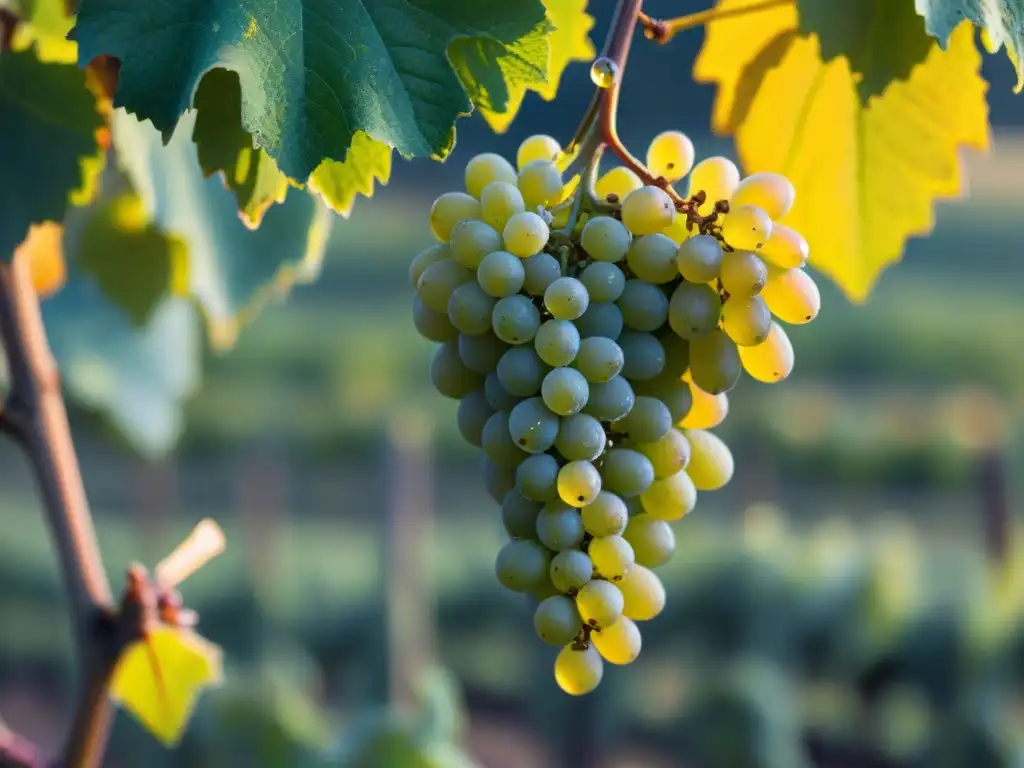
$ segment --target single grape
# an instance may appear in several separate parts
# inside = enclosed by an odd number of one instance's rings
[[[782,269],[802,268],[807,262],[809,257],[809,245],[803,237],[793,229],[780,223],[773,223],[771,234],[769,238],[759,250],[759,255],[766,261]]]
[[[429,266],[438,261],[451,258],[452,254],[447,244],[435,244],[418,254],[413,260],[410,265],[409,272],[409,277],[410,283],[413,289],[418,289],[419,280],[423,273]]]
[[[732,296],[750,297],[759,294],[766,284],[768,275],[766,265],[754,252],[739,250],[725,253],[723,258],[720,276],[721,287]]]
[[[493,311],[496,304],[496,299],[484,292],[477,282],[472,281],[463,283],[456,288],[449,299],[448,310],[449,318],[454,326],[463,334],[477,335],[487,333],[491,328]]]
[[[482,221],[474,220],[465,220],[456,224],[451,231],[450,242],[449,246],[454,259],[468,268],[475,269],[486,255],[499,249],[501,245],[501,237],[492,227]]]
[[[488,374],[485,380],[484,390],[488,403],[493,410],[499,410],[510,411],[517,403],[521,401],[521,398],[513,395],[506,390],[502,384],[496,372]]]
[[[772,227],[772,221],[766,212],[759,208],[749,205],[731,205],[729,212],[722,220],[721,234],[725,242],[735,249],[744,249],[755,250],[761,248],[769,239]]]
[[[601,476],[597,469],[588,461],[570,461],[560,469],[557,482],[558,492],[561,500],[573,507],[583,507],[593,502],[601,490]]]
[[[663,402],[656,398],[644,396],[636,396],[633,407],[627,415],[612,424],[612,430],[627,437],[634,444],[643,444],[655,442],[665,436],[671,428],[673,423],[670,412]]]
[[[669,523],[646,514],[641,514],[630,519],[623,536],[633,547],[636,563],[647,568],[656,568],[668,562],[674,553],[676,546],[675,535]]]
[[[739,183],[730,201],[731,206],[748,205],[760,208],[774,221],[782,218],[791,210],[795,201],[796,191],[792,183],[783,175],[770,172],[760,172],[748,176]]]
[[[783,322],[791,324],[804,324],[813,321],[820,311],[821,299],[819,290],[813,279],[803,269],[795,268],[777,274],[768,280],[760,295],[770,312]]]
[[[526,458],[526,454],[520,450],[512,438],[509,429],[509,413],[502,411],[497,411],[485,422],[482,432],[482,447],[488,458],[500,466],[514,469]]]
[[[516,488],[523,497],[538,502],[547,502],[553,500],[557,497],[557,478],[560,467],[557,460],[551,455],[544,453],[538,453],[528,457],[516,470]],[[532,529],[530,536],[535,535]]]
[[[550,232],[548,225],[538,214],[527,211],[522,213],[517,213],[508,219],[503,231],[503,239],[507,250],[520,258],[526,258],[541,252],[548,240]]]
[[[772,315],[761,295],[748,298],[733,295],[722,307],[722,328],[731,339],[739,346],[754,346],[764,341],[769,333],[772,321]]]
[[[501,503],[502,522],[506,531],[512,538],[523,539],[534,539],[536,534],[536,519],[543,505],[525,496],[515,488],[507,492]],[[531,457],[519,467],[524,466],[536,457]],[[520,472],[517,468],[517,477]]]
[[[583,248],[590,257],[599,262],[618,262],[625,258],[630,247],[631,237],[629,232],[619,220],[608,216],[596,216],[587,221],[581,232],[580,241]]]
[[[534,340],[535,349],[540,357],[545,363],[554,367],[565,366],[573,362],[579,350],[581,343],[580,335],[572,321],[552,319],[543,323],[538,330]]]
[[[650,460],[638,451],[622,448],[616,448],[606,452],[601,470],[604,487],[623,498],[638,496],[648,489],[654,481],[654,471]]]
[[[428,307],[417,295],[413,300],[413,319],[416,330],[425,338],[439,343],[456,340],[459,334],[458,330],[452,324],[447,313],[438,312]]]
[[[627,414],[633,406],[635,398],[632,388],[627,380],[621,376],[616,376],[606,382],[593,384],[590,388],[590,395],[586,406],[582,411],[601,421],[614,421]]]
[[[536,526],[537,537],[548,549],[557,552],[577,547],[582,541],[585,533],[581,519],[577,510],[558,499],[545,504],[538,516]]]
[[[567,645],[559,652],[554,665],[554,676],[559,687],[567,694],[577,696],[588,694],[598,687],[603,677],[603,662],[601,657],[593,646],[578,650],[571,645]]]
[[[621,311],[615,304],[606,302],[592,302],[582,316],[575,321],[576,326],[580,333],[582,339],[600,336],[615,340],[619,337],[623,329],[623,319]]]
[[[502,232],[511,217],[526,210],[525,203],[519,190],[515,184],[503,181],[494,181],[487,185],[481,193],[480,204],[480,218],[498,232]]]
[[[461,192],[447,192],[438,197],[432,205],[430,213],[430,224],[432,232],[441,243],[448,242],[453,228],[458,223],[464,220],[481,218],[481,203],[471,195]]]
[[[495,334],[501,340],[513,345],[525,344],[533,339],[540,325],[540,315],[539,311],[532,301],[527,297],[518,294],[499,299],[494,306],[492,314],[492,327]]]
[[[523,169],[533,161],[540,160],[555,161],[562,150],[558,141],[549,135],[538,134],[529,137],[522,142],[517,151],[516,161],[518,169]]]
[[[686,470],[680,470],[675,474],[660,480],[656,480],[639,496],[644,512],[654,518],[670,521],[680,520],[695,507],[697,498],[697,489],[692,479]]]
[[[523,260],[525,275],[523,287],[531,296],[542,296],[549,285],[561,277],[561,268],[559,262],[552,255],[545,253],[540,253]]]
[[[734,459],[728,446],[714,433],[704,430],[687,430],[686,436],[691,445],[692,456],[687,471],[697,489],[703,491],[713,491],[724,487],[732,477],[734,470]]]
[[[749,347],[738,348],[725,332],[715,329],[709,333],[690,342],[691,373],[694,383],[706,392],[713,394],[718,394],[726,392],[733,388],[739,380],[743,369],[739,349],[754,349],[758,347]]]
[[[669,300],[659,286],[638,279],[628,281],[617,303],[622,313],[624,324],[629,328],[639,331],[652,332],[660,328],[667,321],[669,309]]]
[[[594,647],[605,661],[618,665],[626,665],[632,663],[640,654],[642,643],[640,630],[632,620],[624,616],[613,625],[598,632],[592,633],[591,640]]]
[[[594,336],[582,340],[575,360],[576,369],[591,383],[603,383],[609,381],[620,373],[624,365],[625,359],[621,347],[613,340],[599,336]]]
[[[617,341],[623,352],[625,360],[621,375],[631,380],[640,381],[652,379],[657,376],[663,371],[666,361],[666,355],[664,347],[658,339],[650,333],[635,331],[624,331]]]
[[[597,628],[610,627],[623,615],[624,599],[617,586],[608,581],[595,579],[589,582],[580,589],[576,597],[576,603],[582,618],[589,626]]]
[[[615,301],[621,296],[626,285],[626,279],[624,274],[618,266],[605,262],[592,262],[581,272],[579,278],[587,290],[590,300],[596,302],[610,302]]]
[[[666,358],[665,365],[660,375],[661,377],[680,378],[685,374],[689,367],[689,342],[673,332],[670,327],[663,327],[656,335],[665,350]]]
[[[636,561],[632,546],[621,535],[611,535],[604,537],[598,537],[591,540],[588,549],[588,554],[592,561],[596,573],[605,579],[614,582],[620,581],[625,572]]]
[[[602,490],[593,502],[582,508],[581,516],[586,532],[595,537],[618,536],[626,529],[629,516],[625,502],[618,495],[606,490]]]
[[[573,598],[557,595],[544,599],[537,608],[534,615],[534,628],[539,637],[547,643],[558,646],[563,646],[573,641],[582,628],[582,620]]]
[[[678,422],[678,426],[687,429],[710,429],[722,423],[728,414],[729,407],[727,394],[722,393],[715,395],[704,392],[695,384],[688,382],[691,391],[692,405],[686,416]],[[741,350],[741,360],[743,355]]]
[[[559,367],[550,371],[543,380],[541,390],[543,401],[552,412],[561,416],[569,416],[579,412],[586,404],[589,397],[589,386],[586,378],[576,369],[565,367]]]
[[[542,381],[548,370],[531,346],[520,346],[509,349],[499,361],[496,371],[498,380],[503,388],[512,396],[521,398],[530,397],[537,394],[540,390]]]
[[[509,431],[514,443],[525,452],[535,454],[548,450],[553,444],[558,432],[559,418],[547,408],[541,398],[534,397],[523,401],[515,406],[509,414]]]
[[[618,80],[620,75],[618,63],[607,57],[602,56],[595,59],[592,64],[590,72],[592,81],[601,89],[606,89],[612,87]]]
[[[541,602],[549,597],[556,596],[560,594],[548,577],[541,586],[529,590],[526,596],[528,604],[534,612]]]
[[[555,164],[549,159],[539,159],[530,162],[519,171],[517,185],[523,197],[527,210],[532,211],[540,207],[549,207],[557,202],[562,195],[563,185],[562,175]]]
[[[449,301],[452,294],[457,287],[474,279],[472,271],[452,259],[442,259],[428,266],[422,274],[418,283],[418,295],[426,306],[435,311],[447,314]]]
[[[543,585],[548,579],[551,555],[545,548],[534,540],[514,539],[505,544],[498,553],[495,565],[496,574],[500,583],[507,588],[516,592],[525,592]]]
[[[455,399],[460,399],[474,390],[483,387],[483,376],[467,367],[461,360],[457,342],[445,342],[437,347],[432,359],[429,373],[431,382],[437,391],[444,396]]]
[[[562,419],[554,445],[557,451],[567,460],[584,460],[591,461],[597,458],[603,451],[606,445],[607,439],[604,429],[600,422],[591,415],[583,413],[578,413]]]
[[[508,492],[515,487],[515,469],[510,467],[503,467],[495,463],[489,458],[485,458],[483,464],[482,471],[485,487],[489,495],[498,503],[502,502]]]
[[[648,458],[651,462],[656,480],[660,480],[675,474],[679,471],[685,469],[689,462],[691,453],[690,447],[686,438],[680,430],[672,428],[656,441],[639,444],[635,447]]]
[[[550,579],[553,584],[560,592],[575,595],[593,576],[593,566],[589,556],[577,549],[567,549],[555,555],[551,562],[549,573]]]
[[[502,298],[516,294],[523,288],[525,280],[525,271],[524,262],[517,257],[505,251],[496,250],[483,257],[477,269],[477,280],[482,289],[488,294],[497,298]]]
[[[599,178],[595,186],[595,191],[598,198],[606,201],[612,194],[620,202],[626,198],[630,193],[643,186],[642,180],[631,170],[623,166],[619,166],[611,169]]]
[[[465,185],[468,193],[475,198],[479,199],[487,185],[495,181],[515,183],[517,176],[516,171],[506,159],[499,154],[487,152],[477,155],[469,160],[465,169]]]
[[[659,284],[668,283],[679,276],[677,261],[677,245],[673,240],[658,232],[635,239],[627,252],[627,264],[637,278],[650,283]]]
[[[671,199],[665,191],[655,186],[645,186],[630,193],[622,202],[621,212],[622,222],[629,231],[635,235],[650,235],[661,231],[673,223],[676,215],[675,207]]]
[[[544,304],[547,310],[557,319],[576,320],[586,311],[589,305],[589,295],[585,286],[580,280],[570,277],[560,277],[549,285],[544,293]]]
[[[679,336],[690,341],[705,336],[717,327],[721,313],[721,298],[717,291],[705,283],[682,282],[675,289],[669,302],[668,321],[671,328]]]
[[[719,277],[724,253],[719,241],[711,235],[699,234],[688,239],[680,245],[677,251],[676,264],[678,271],[688,282],[697,284],[711,282]]]
[[[795,360],[793,347],[782,326],[773,321],[766,340],[757,346],[739,348],[739,355],[742,367],[753,379],[766,383],[773,383],[783,380],[792,372]]]
[[[693,143],[683,132],[669,130],[658,134],[652,141],[647,150],[647,166],[654,177],[662,177],[671,184],[685,177],[693,167],[695,156],[695,151]]]
[[[634,382],[634,393],[638,396],[654,397],[664,403],[669,412],[672,422],[676,423],[685,417],[692,405],[692,396],[688,384],[680,378],[671,376],[667,371],[663,371],[660,375],[650,380]]]
[[[482,389],[472,391],[460,400],[457,412],[457,426],[461,435],[470,444],[477,447],[482,447],[482,433],[484,425],[494,412],[489,405]]]
[[[662,230],[661,233],[673,241],[678,246],[691,237],[699,234],[699,230],[690,223],[685,215],[677,215],[672,224]]]
[[[627,571],[623,578],[616,585],[623,596],[623,616],[636,621],[648,621],[658,616],[664,608],[666,601],[665,588],[659,577],[652,571],[640,565],[636,564]]]
[[[740,182],[740,172],[734,163],[727,158],[719,156],[703,159],[695,165],[690,175],[690,185],[689,192],[691,196],[701,191],[705,193],[706,199],[699,209],[703,215],[714,209],[716,202],[729,200]]]

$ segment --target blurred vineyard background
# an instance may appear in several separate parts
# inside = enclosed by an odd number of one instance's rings
[[[201,613],[204,634],[225,648],[229,684],[207,696],[183,746],[167,753],[124,715],[117,722],[109,766],[301,767],[317,745],[369,732],[366,718],[386,702],[424,706],[415,727],[462,740],[482,768],[1010,768],[1024,766],[1024,533],[1019,488],[1024,410],[1024,222],[1024,102],[1012,101],[1010,65],[1001,57],[985,62],[993,88],[994,151],[968,160],[971,199],[939,207],[935,235],[911,243],[903,263],[887,272],[866,308],[853,307],[827,286],[819,321],[791,332],[798,359],[794,376],[776,388],[745,381],[730,395],[731,415],[719,431],[737,455],[737,476],[725,490],[705,496],[677,531],[680,549],[663,572],[670,596],[666,612],[645,629],[645,647],[636,665],[610,670],[596,694],[578,701],[560,694],[551,676],[552,653],[535,638],[524,601],[501,591],[492,574],[502,532],[496,506],[484,492],[476,455],[457,436],[454,404],[430,391],[426,375],[431,345],[415,336],[409,313],[408,262],[429,240],[426,212],[433,196],[460,185],[464,160],[487,147],[510,154],[521,139],[537,130],[566,137],[588,98],[585,67],[570,71],[559,104],[532,101],[508,135],[494,139],[480,120],[464,121],[454,157],[444,165],[398,162],[392,183],[335,228],[321,279],[265,312],[227,356],[207,356],[202,390],[188,403],[185,436],[175,456],[146,463],[92,413],[74,409],[71,418],[107,564],[159,560],[201,517],[213,516],[228,529],[229,553],[185,584],[185,599]],[[66,721],[61,706],[72,678],[67,624],[55,564],[24,459],[6,442],[0,449],[0,712],[12,728],[52,745]],[[732,152],[730,143],[706,136],[711,93],[680,76],[677,85],[626,81],[623,138],[637,148],[667,126],[689,131],[701,156]],[[667,49],[637,48],[634,71],[687,71],[700,39],[696,34]],[[384,740],[379,751],[344,764],[361,768],[431,768]],[[612,3],[595,2],[600,31]]]

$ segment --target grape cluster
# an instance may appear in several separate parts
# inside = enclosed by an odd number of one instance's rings
[[[816,285],[803,269],[809,247],[796,231],[779,222],[795,202],[793,185],[777,173],[757,173],[742,180],[734,163],[714,156],[694,165],[694,146],[684,134],[669,130],[654,139],[647,154],[648,169],[666,186],[689,178],[690,195],[681,202],[622,166],[609,171],[594,183],[594,197],[575,222],[568,214],[576,183],[565,184],[557,163],[562,149],[551,136],[531,136],[518,149],[517,167],[495,153],[478,154],[465,167],[465,192],[445,192],[432,206],[429,223],[439,243],[415,257],[409,275],[416,292],[413,315],[419,333],[438,344],[429,370],[432,383],[442,395],[459,400],[458,429],[468,442],[483,449],[485,486],[498,503],[509,539],[496,556],[496,576],[506,588],[530,596],[536,633],[560,650],[553,669],[559,686],[574,696],[592,691],[602,679],[604,662],[627,665],[637,657],[642,643],[637,623],[655,618],[665,606],[665,589],[653,569],[668,562],[676,546],[672,524],[694,509],[698,492],[719,489],[733,476],[733,458],[726,444],[710,431],[728,415],[727,395],[744,370],[761,382],[785,379],[793,367],[793,350],[781,324],[812,321],[821,305]]]

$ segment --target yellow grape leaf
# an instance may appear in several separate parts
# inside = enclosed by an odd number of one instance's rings
[[[391,147],[372,138],[362,131],[356,131],[343,163],[328,159],[323,161],[309,178],[309,187],[320,195],[329,207],[343,216],[348,218],[358,193],[368,198],[373,196],[375,181],[386,186],[390,178],[392,154]]]
[[[508,129],[523,103],[527,90],[533,90],[546,100],[551,102],[556,96],[561,77],[569,63],[575,61],[590,61],[595,55],[595,48],[588,34],[595,24],[593,17],[586,13],[587,0],[543,0],[549,20],[555,28],[548,38],[550,50],[547,83],[532,85],[510,82],[507,101],[504,111],[499,112],[481,107],[480,112],[491,127],[497,133],[503,133]]]
[[[53,295],[65,284],[67,277],[66,266],[63,249],[63,226],[50,220],[40,224],[31,226],[27,238],[15,249],[14,258],[28,259],[33,283],[38,295],[43,298]]]
[[[900,259],[907,238],[930,233],[934,223],[934,199],[960,193],[960,146],[986,147],[988,142],[986,85],[980,76],[980,58],[967,23],[955,31],[945,52],[935,43],[920,63],[910,69],[906,79],[895,79],[878,94],[863,99],[858,84],[878,76],[877,71],[853,73],[845,54],[823,62],[818,36],[800,34],[795,5],[784,4],[761,11],[726,17],[708,24],[705,42],[694,67],[694,79],[719,85],[712,116],[715,132],[735,134],[737,151],[745,172],[776,171],[789,177],[797,189],[797,202],[784,221],[801,232],[811,245],[811,264],[834,280],[853,301],[864,301],[884,268]],[[719,0],[718,8],[741,5],[749,0]]]
[[[172,747],[180,741],[199,695],[205,687],[219,683],[222,677],[221,652],[219,647],[190,631],[167,625],[160,625],[149,632],[144,640],[133,644],[124,652],[116,667],[111,686],[111,697],[134,716],[165,746]]]
[[[74,18],[66,12],[65,0],[32,0],[23,7],[22,23],[16,28],[12,46],[12,50],[25,50],[34,44],[37,58],[41,61],[54,63],[77,64],[77,47],[76,42],[66,39],[74,24]]]

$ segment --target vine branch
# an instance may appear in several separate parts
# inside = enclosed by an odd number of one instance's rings
[[[638,19],[644,29],[644,33],[647,38],[659,44],[666,44],[681,32],[701,26],[711,22],[731,17],[735,17],[766,10],[788,4],[792,0],[759,0],[743,6],[723,8],[716,7],[683,16],[665,20],[655,19],[643,13],[638,13]]]

